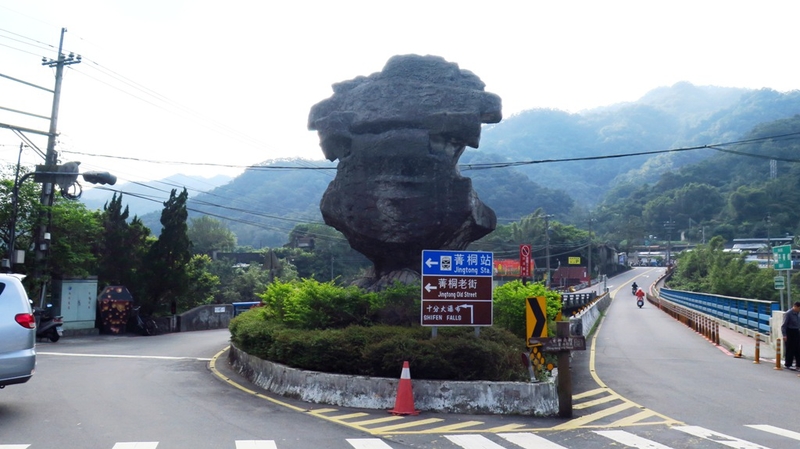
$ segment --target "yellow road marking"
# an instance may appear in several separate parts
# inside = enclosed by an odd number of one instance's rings
[[[314,414],[323,414],[325,413],[338,411],[338,409],[330,408],[321,408],[319,409],[311,409],[310,408],[309,413]]]
[[[388,432],[396,430],[403,429],[431,424],[443,421],[443,419],[439,418],[429,418],[415,421],[411,421],[394,425],[371,429],[372,431],[380,433]]]
[[[606,393],[609,391],[605,388],[598,388],[596,389],[574,395],[572,396],[573,400],[583,399],[584,398]]]
[[[360,413],[354,413],[343,415],[339,415],[335,417],[340,420],[355,418],[366,416],[370,416],[369,415],[368,413],[358,412]]]
[[[507,425],[491,428],[492,429],[487,429],[486,432],[493,433],[505,432],[510,431],[517,430],[526,426],[519,424],[509,424]]]
[[[635,406],[631,403],[626,403],[620,404],[616,406],[601,410],[597,412],[578,418],[572,420],[560,425],[558,425],[552,428],[554,430],[573,430],[605,417],[606,417],[623,411]]]
[[[610,424],[606,427],[621,427],[639,425],[666,424],[664,425],[680,425],[681,423],[672,420],[656,421],[640,422],[655,416],[663,419],[663,417],[651,410],[647,409],[636,414],[626,418],[621,419]]]
[[[394,421],[405,418],[401,416],[391,416],[389,417],[380,418],[350,423],[350,424],[361,426],[380,423]]]
[[[466,427],[472,427],[478,425],[484,424],[484,421],[467,421],[463,422],[444,426],[437,427],[429,430],[433,433],[445,432],[449,432],[465,428]]]
[[[573,409],[583,409],[602,404],[622,399],[621,397],[615,394],[611,394],[611,395],[593,400],[573,405]]]

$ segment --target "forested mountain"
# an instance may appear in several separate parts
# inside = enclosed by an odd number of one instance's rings
[[[649,93],[639,101],[573,114],[555,110],[530,110],[506,119],[496,125],[486,127],[481,137],[480,152],[496,156],[501,161],[530,161],[620,155],[735,141],[759,124],[789,117],[800,112],[800,91],[783,94],[768,89],[758,90],[731,89],[715,87],[697,87],[687,83],[679,83],[669,88],[660,88]],[[598,203],[612,186],[625,182],[655,182],[661,174],[707,158],[713,153],[704,150],[582,161],[538,163],[523,166],[519,169],[536,182],[550,188],[567,190],[577,203],[589,207]],[[471,152],[467,151],[462,161],[468,162]]]
[[[759,136],[784,134],[800,130],[795,114],[800,113],[800,92],[780,93],[768,89],[754,90],[694,86],[685,82],[669,87],[655,89],[636,102],[619,104],[575,114],[554,110],[530,110],[504,119],[501,123],[484,128],[479,149],[467,148],[460,161],[462,174],[471,178],[480,198],[496,211],[500,224],[515,221],[539,208],[563,222],[580,224],[590,210],[597,217],[598,231],[613,239],[631,241],[660,228],[664,220],[692,222],[695,230],[702,221],[707,227],[706,232],[725,232],[730,235],[759,233],[755,215],[770,210],[775,231],[793,232],[798,220],[777,203],[758,199],[764,188],[777,195],[777,181],[768,179],[769,160],[721,154],[711,148],[621,157],[625,155],[724,143]],[[300,222],[322,222],[318,204],[326,187],[335,175],[334,162],[266,161],[261,168],[249,170],[226,185],[189,199],[190,218],[202,213],[223,219],[237,236],[239,244],[255,248],[285,245],[290,230]],[[779,150],[789,155],[797,149],[793,140],[756,143],[747,149],[776,157],[771,151],[784,144],[792,146]],[[779,180],[786,176],[800,179],[796,169],[779,162]],[[159,232],[158,213],[141,218],[155,233]],[[489,168],[481,164],[506,162],[515,167]],[[590,160],[547,162],[567,158],[598,158]],[[785,180],[778,184],[795,186],[798,181]],[[747,211],[751,203],[756,211]]]
[[[99,187],[88,189],[82,193],[80,200],[91,210],[102,210],[105,204],[109,202],[115,192],[123,193],[125,200],[125,205],[129,208],[130,216],[142,216],[151,212],[159,212],[164,208],[163,203],[169,199],[171,189],[186,187],[190,198],[200,192],[206,192],[230,182],[232,178],[228,176],[220,175],[209,178],[177,174],[164,179],[145,183],[137,182],[131,182],[110,187]]]
[[[593,213],[609,241],[640,243],[643,235],[655,233],[664,238],[664,223],[674,222],[673,238],[677,239],[682,232],[691,241],[698,242],[718,234],[728,241],[739,238],[797,235],[800,230],[800,156],[800,114],[789,118],[762,124],[742,137],[743,143],[716,147],[712,156],[703,161],[666,173],[656,182],[650,185],[632,184],[618,186],[611,190],[602,204]]]

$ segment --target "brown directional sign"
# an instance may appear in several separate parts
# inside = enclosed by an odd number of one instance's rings
[[[492,300],[492,277],[449,276],[437,275],[436,276],[424,275],[422,278],[422,299],[427,300],[431,299],[436,300]]]
[[[530,338],[528,342],[528,346],[541,346],[541,350],[544,352],[555,352],[577,350],[586,350],[585,336],[570,336],[568,337],[536,338]]]
[[[423,300],[422,305],[422,316],[421,324],[427,326],[492,326],[492,300],[486,300],[482,301],[470,300]]]

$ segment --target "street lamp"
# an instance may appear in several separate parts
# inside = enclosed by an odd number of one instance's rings
[[[80,162],[71,162],[61,165],[52,166],[44,165],[37,165],[35,171],[27,173],[21,177],[16,177],[12,192],[12,209],[8,250],[7,257],[8,268],[10,272],[14,263],[19,263],[14,255],[16,235],[16,226],[18,211],[18,199],[20,186],[33,175],[35,183],[57,183],[63,189],[67,188],[77,182],[77,178],[80,174],[85,181],[94,184],[104,184],[115,185],[117,177],[107,172],[91,171],[81,173],[76,169]],[[49,240],[49,233],[45,233],[44,237],[45,241]],[[2,262],[5,268],[6,261]]]

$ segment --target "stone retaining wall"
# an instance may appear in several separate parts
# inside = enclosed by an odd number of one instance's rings
[[[308,402],[346,407],[376,409],[390,409],[394,407],[402,367],[398,366],[398,379],[332,374],[301,370],[268,361],[249,355],[232,345],[229,354],[229,360],[234,369],[256,385],[274,393]],[[555,381],[538,383],[518,382],[448,381],[414,380],[411,366],[412,385],[415,408],[424,411],[470,414],[517,414],[541,416],[557,416],[559,406]]]

